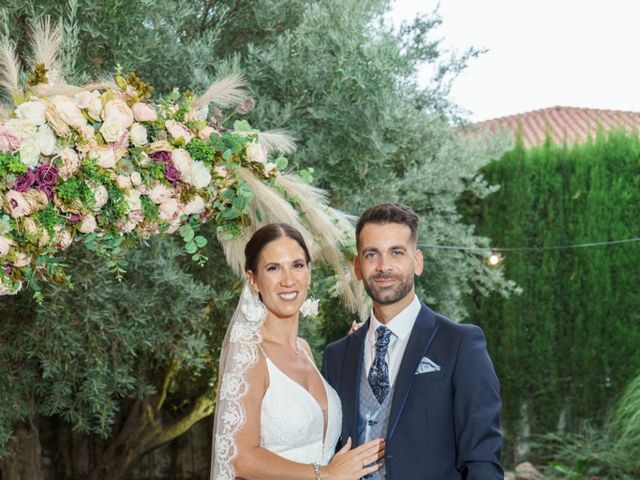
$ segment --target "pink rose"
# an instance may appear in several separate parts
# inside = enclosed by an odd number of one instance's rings
[[[86,215],[82,220],[79,227],[79,231],[86,234],[91,233],[97,228],[97,224],[95,216],[91,215]]]
[[[125,175],[118,175],[116,178],[116,183],[120,189],[127,190],[125,189],[130,189],[132,186],[131,178],[129,176]]]
[[[105,141],[110,143],[117,142],[127,130],[118,120],[114,119],[106,119],[102,124],[99,130],[103,137]]]
[[[29,121],[35,125],[43,125],[46,120],[45,115],[46,105],[44,102],[35,100],[37,101],[27,101],[20,104],[16,110],[16,116],[19,118],[24,119]]]
[[[159,218],[168,223],[172,222],[178,218],[180,210],[178,200],[174,198],[170,198],[165,201],[159,205]]]
[[[132,110],[134,117],[137,122],[152,122],[158,119],[156,112],[152,106],[145,103],[139,102],[132,105]]]
[[[193,133],[184,125],[182,123],[171,120],[165,121],[165,126],[170,135],[176,140],[183,139],[185,144],[189,143],[194,137]]]
[[[12,242],[6,237],[0,235],[0,258],[5,257],[8,253],[11,247]]]
[[[10,130],[6,128],[2,125],[0,125],[0,151],[5,152],[15,152],[19,150],[23,141],[17,136],[10,132]]]
[[[10,215],[14,218],[22,217],[30,214],[32,210],[28,202],[23,193],[14,190],[10,190],[6,195],[7,202]]]
[[[130,127],[134,120],[134,114],[125,101],[118,99],[107,101],[103,108],[102,116],[105,122],[109,121],[117,123],[122,129],[126,129]]]

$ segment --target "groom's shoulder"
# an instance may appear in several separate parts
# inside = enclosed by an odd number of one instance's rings
[[[457,337],[477,336],[478,335],[484,336],[482,329],[477,325],[470,323],[459,323],[439,313],[435,312],[425,305],[423,303],[423,308],[432,316],[434,322],[441,334],[448,334]]]
[[[349,342],[349,334],[343,337],[328,344],[325,348],[325,353],[330,352],[334,353],[346,350],[347,346]]]

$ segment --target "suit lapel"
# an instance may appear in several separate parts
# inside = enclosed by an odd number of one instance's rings
[[[398,420],[406,402],[407,398],[415,377],[415,371],[421,359],[426,353],[437,332],[434,313],[423,304],[410,335],[396,379],[396,384],[394,390],[389,421],[386,438],[388,443],[395,430]]]
[[[349,428],[349,432],[355,445],[357,438],[357,419],[359,408],[359,388],[363,358],[363,351],[365,339],[369,326],[369,320],[348,338],[349,343],[346,350],[343,366],[344,370],[342,377],[341,389],[345,415]]]

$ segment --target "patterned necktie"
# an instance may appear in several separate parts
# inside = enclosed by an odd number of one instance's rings
[[[382,404],[390,389],[388,365],[385,359],[390,340],[391,330],[384,326],[381,326],[376,329],[377,338],[376,343],[376,355],[370,370],[368,380],[373,393],[380,404]]]

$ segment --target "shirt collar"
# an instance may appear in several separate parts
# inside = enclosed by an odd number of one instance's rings
[[[388,322],[387,322],[385,326],[390,329],[393,334],[401,340],[404,341],[410,334],[418,314],[421,308],[421,304],[416,295],[414,295],[413,301],[406,307]],[[375,314],[372,309],[370,324],[368,333],[375,338],[375,332],[377,328],[383,324],[376,318]]]

